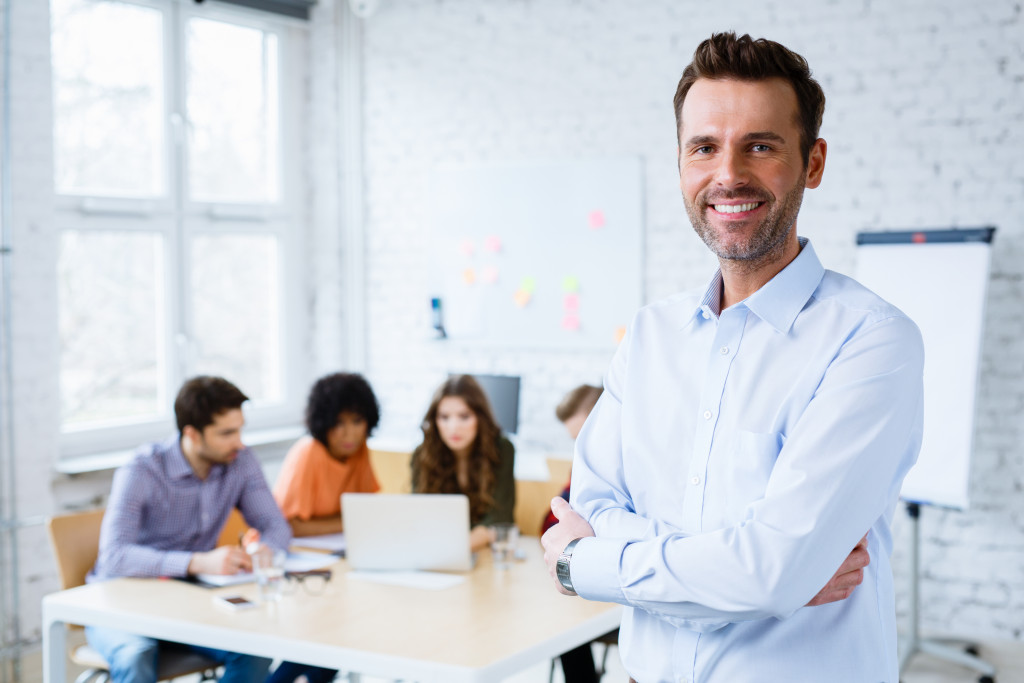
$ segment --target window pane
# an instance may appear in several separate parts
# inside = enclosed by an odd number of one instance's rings
[[[211,374],[223,376],[234,383],[252,399],[262,401],[281,401],[279,286],[278,245],[274,236],[230,234],[197,236],[192,241],[192,280],[191,285],[192,327],[196,353],[192,374]]]
[[[268,203],[278,200],[278,53],[276,36],[260,30],[203,19],[191,19],[188,24],[187,41],[187,108],[189,124],[189,197],[197,201]]]
[[[150,417],[166,412],[163,334],[164,307],[163,240],[158,234],[105,231],[65,231],[61,236],[58,260],[61,404],[62,423],[65,427],[116,419]]]
[[[78,0],[52,0],[52,50],[54,121],[55,189],[60,193],[137,197],[159,196],[164,193],[164,123],[162,14],[157,10],[117,2]]]

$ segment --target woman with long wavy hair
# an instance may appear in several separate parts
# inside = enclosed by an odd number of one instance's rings
[[[502,435],[484,391],[471,375],[457,375],[449,378],[436,391],[421,425],[424,441],[412,452],[412,491],[419,493],[462,493],[469,498],[472,551],[487,547],[491,538],[488,525],[496,523],[512,523],[515,498],[514,475],[514,446]]]

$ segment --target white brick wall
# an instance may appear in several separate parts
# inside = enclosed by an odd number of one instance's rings
[[[383,3],[365,25],[369,373],[384,403],[385,427],[405,427],[419,419],[433,388],[448,370],[517,372],[523,376],[523,440],[553,449],[566,445],[551,412],[563,392],[580,381],[597,381],[611,354],[528,351],[509,354],[426,340],[429,267],[422,257],[430,242],[422,221],[430,169],[439,163],[638,154],[646,160],[647,204],[645,291],[649,300],[705,282],[714,264],[686,221],[678,190],[671,100],[678,77],[697,43],[714,30],[733,29],[779,40],[806,56],[829,98],[822,134],[830,143],[824,185],[806,194],[799,232],[811,237],[827,266],[846,273],[854,270],[854,233],[866,229],[997,225],[978,411],[970,512],[923,511],[924,629],[1019,639],[1024,592],[1024,450],[1020,444],[1024,409],[1024,193],[1024,23],[1019,2],[1001,0],[979,7],[953,0],[877,3],[799,1],[746,5],[669,0],[643,2],[547,0],[543,2],[442,0]],[[897,538],[899,585],[905,587],[906,533],[901,511]]]
[[[414,430],[436,385],[449,370],[522,374],[521,441],[531,446],[563,451],[570,446],[552,412],[563,391],[580,382],[599,382],[612,352],[499,352],[428,340],[429,236],[422,223],[428,175],[437,163],[634,154],[646,159],[646,293],[649,300],[705,282],[715,264],[688,226],[678,191],[671,101],[678,76],[697,42],[714,30],[731,28],[782,41],[807,57],[830,98],[822,133],[831,143],[824,185],[807,194],[801,224],[829,268],[853,271],[853,234],[864,229],[998,225],[979,391],[971,511],[924,510],[924,628],[983,636],[1020,638],[1024,594],[1024,450],[1021,445],[1024,404],[1024,124],[1024,20],[1016,0],[994,0],[980,7],[954,0],[907,0],[891,3],[797,0],[745,6],[684,0],[588,0],[384,0],[364,25],[365,92],[367,372],[383,404],[382,432]],[[105,492],[110,478],[102,474],[70,482],[54,478],[50,467],[57,455],[56,305],[53,279],[56,242],[52,214],[47,2],[15,0],[12,6],[13,177],[15,418],[20,516],[31,517],[87,503]],[[345,254],[347,239],[336,234],[343,210],[334,200],[342,172],[330,150],[341,143],[330,125],[337,113],[336,0],[322,0],[309,44],[307,159],[314,182],[307,210],[313,224],[307,304],[317,315],[311,352],[319,372],[344,359],[344,278],[331,271],[332,254]],[[39,637],[39,596],[57,587],[41,526],[21,531],[23,637]],[[897,537],[899,563],[905,558],[905,528]]]

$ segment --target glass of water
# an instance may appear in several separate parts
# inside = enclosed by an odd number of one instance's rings
[[[252,555],[252,566],[259,588],[260,596],[263,602],[272,602],[280,599],[282,592],[284,580],[286,551],[266,549]]]
[[[491,547],[495,565],[500,569],[508,569],[513,559],[518,545],[519,532],[518,527],[510,523],[499,523],[491,526],[493,537]]]

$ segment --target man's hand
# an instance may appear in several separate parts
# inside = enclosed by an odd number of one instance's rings
[[[558,591],[565,595],[576,595],[565,589],[557,579],[556,570],[556,563],[561,553],[569,542],[577,538],[595,536],[593,529],[580,515],[576,513],[564,499],[557,497],[551,501],[551,508],[552,512],[559,522],[551,527],[541,538],[541,542],[544,549],[544,558],[549,570],[549,574],[554,581]]]
[[[867,548],[867,536],[865,535],[845,560],[835,574],[821,591],[806,605],[815,606],[843,600],[849,597],[853,591],[863,580],[863,568],[869,565],[870,558]]]
[[[249,554],[239,547],[235,546],[221,546],[211,551],[195,553],[192,556],[187,569],[188,574],[192,575],[204,573],[228,575],[251,570],[251,560]]]

